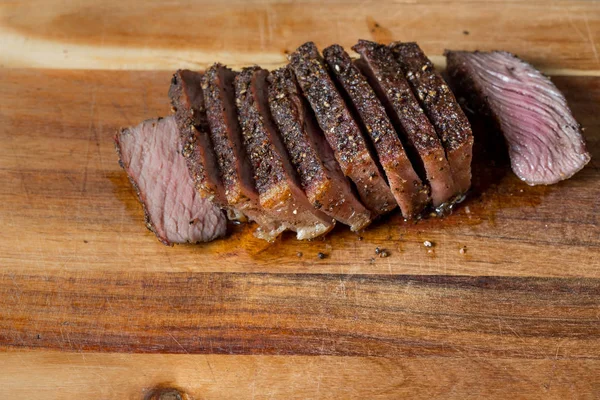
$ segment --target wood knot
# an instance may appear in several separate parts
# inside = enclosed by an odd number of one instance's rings
[[[160,386],[150,390],[144,398],[144,400],[194,400],[188,395],[179,389],[171,387],[164,387]]]

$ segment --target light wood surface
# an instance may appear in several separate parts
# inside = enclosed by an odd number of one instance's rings
[[[446,399],[450,398],[471,399],[509,398],[524,399],[596,399],[600,388],[600,363],[596,360],[568,360],[556,359],[532,360],[520,358],[473,358],[467,359],[445,358],[381,358],[377,357],[281,356],[168,355],[70,353],[40,351],[24,353],[11,352],[0,356],[0,393],[10,393],[15,398],[57,400],[77,398],[90,399],[141,399],[157,385],[178,387],[196,399],[394,399],[405,398]]]
[[[146,399],[154,387],[176,386],[194,399],[251,398],[598,398],[600,394],[600,100],[600,3],[595,1],[379,1],[319,2],[257,1],[197,2],[88,1],[41,0],[0,2],[0,124],[0,398],[87,399]],[[322,241],[297,242],[289,234],[271,245],[253,238],[248,228],[237,228],[227,239],[200,246],[163,247],[143,226],[143,215],[123,171],[118,167],[111,138],[118,128],[169,112],[167,92],[171,71],[179,67],[201,68],[217,60],[237,67],[257,63],[270,68],[285,63],[285,54],[306,40],[315,40],[320,47],[336,42],[348,47],[359,38],[417,40],[440,66],[444,48],[512,50],[553,76],[583,126],[593,161],[573,179],[550,187],[529,187],[518,181],[502,163],[492,167],[482,154],[475,166],[475,186],[470,198],[450,217],[405,224],[397,213],[358,236],[340,227]],[[375,246],[390,251],[387,258],[376,257]],[[422,246],[425,239],[434,242],[432,250]]]
[[[600,75],[600,2],[587,0],[530,1],[512,0],[464,0],[454,1],[432,0],[364,0],[334,1],[238,0],[216,1],[110,0],[81,2],[69,0],[31,0],[23,2],[11,1],[0,3],[0,42],[2,46],[0,65],[15,67],[48,67],[65,69],[174,69],[182,67],[203,68],[217,60],[235,66],[259,63],[267,68],[285,63],[285,53],[293,50],[305,41],[314,40],[320,47],[335,43],[350,47],[359,38],[371,38],[384,42],[392,40],[418,41],[429,55],[440,56],[446,48],[476,50],[501,49],[511,51],[533,62],[540,68],[553,74],[585,70],[589,74]]]

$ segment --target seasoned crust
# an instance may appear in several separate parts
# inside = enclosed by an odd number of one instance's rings
[[[312,186],[327,179],[322,163],[315,149],[310,145],[304,125],[313,122],[303,120],[309,117],[304,110],[307,105],[302,104],[301,95],[293,74],[289,68],[285,67],[274,71],[269,75],[269,101],[270,109],[285,142],[292,163],[301,176],[307,192],[312,191]]]
[[[396,202],[384,178],[383,173],[372,155],[360,129],[328,73],[326,66],[314,43],[308,42],[299,47],[290,57],[290,62],[303,93],[308,100],[314,112],[319,125],[323,131],[328,142],[332,148],[344,174],[354,182],[361,199],[368,209],[376,215],[385,214],[396,207]]]
[[[471,169],[473,137],[469,121],[456,100],[452,92],[442,77],[435,69],[431,62],[416,43],[405,43],[395,42],[389,46],[400,65],[406,77],[443,144],[458,192],[465,193],[471,185]]]
[[[182,154],[186,160],[187,165],[196,188],[202,197],[208,198],[220,207],[225,207],[227,203],[216,157],[210,134],[201,82],[202,74],[188,70],[178,70],[172,77],[169,93],[174,114],[181,137],[182,146]]]
[[[275,217],[269,214],[260,206],[258,193],[255,186],[252,167],[244,146],[241,129],[238,121],[235,100],[234,82],[236,73],[223,65],[216,63],[207,70],[202,78],[202,85],[213,144],[219,165],[227,199],[229,205],[260,225],[255,235],[266,240],[271,241],[285,230],[285,225]]]
[[[202,85],[207,111],[207,116],[210,127],[211,136],[221,173],[222,180],[224,185],[226,198],[231,205],[245,201],[248,194],[252,194],[254,190],[249,160],[243,147],[241,137],[241,131],[237,119],[235,104],[233,84],[236,73],[223,65],[217,63],[208,69],[202,77]]]
[[[273,120],[268,106],[267,71],[258,67],[244,68],[235,80],[236,100],[240,124],[245,145],[250,158],[258,191],[261,206],[272,214],[279,217],[287,228],[297,232],[297,239],[311,239],[327,232],[334,227],[334,221],[321,212],[311,206],[302,189],[296,171],[289,160],[289,156]]]
[[[355,196],[347,179],[343,174],[328,143],[325,139],[306,100],[302,95],[293,73],[289,67],[284,67],[272,72],[268,77],[269,85],[269,104],[272,116],[279,129],[293,165],[298,173],[303,188],[311,204],[316,208],[339,221],[350,226],[351,230],[356,231],[364,228],[371,222],[370,213]]]
[[[376,150],[380,162],[385,172],[393,194],[405,218],[412,218],[418,216],[429,202],[428,187],[424,185],[414,170],[410,161],[407,156],[401,141],[386,113],[384,108],[365,78],[342,47],[338,45],[332,45],[323,51],[324,57],[333,75],[349,101],[353,106],[363,127],[363,131],[367,132]]]
[[[238,118],[245,146],[254,174],[254,180],[259,194],[265,193],[286,180],[283,164],[282,155],[275,151],[272,144],[265,131],[265,116],[259,114],[255,93],[251,87],[255,73],[261,71],[260,67],[255,67],[244,68],[236,77],[235,82],[236,104],[238,111]]]
[[[362,56],[356,64],[365,75],[385,107],[387,112],[397,131],[401,133],[410,158],[421,177],[427,179],[431,188],[431,195],[434,207],[438,207],[453,199],[457,193],[448,162],[442,145],[433,127],[420,106],[403,74],[402,70],[387,46],[364,40],[360,40],[352,49]]]

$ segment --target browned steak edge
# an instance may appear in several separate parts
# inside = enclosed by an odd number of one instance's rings
[[[203,93],[201,86],[201,73],[188,70],[179,70],[173,75],[169,91],[169,95],[180,135],[183,155],[196,188],[201,196],[210,200],[219,207],[225,207],[227,202],[214,149],[210,135],[210,129],[207,119]]]
[[[267,81],[268,71],[256,66],[244,68],[235,80],[236,102],[239,120],[245,145],[250,158],[258,191],[261,206],[279,217],[288,228],[298,233],[297,239],[310,239],[328,232],[334,225],[329,217],[312,207],[302,189],[296,172],[289,160],[289,156],[269,110],[267,94]]]
[[[265,130],[264,116],[259,115],[256,102],[256,97],[251,86],[255,72],[261,71],[259,66],[245,68],[237,75],[234,82],[236,101],[236,106],[238,110],[238,119],[245,148],[252,168],[255,185],[259,195],[265,194],[281,183],[287,185],[282,157],[274,150]]]
[[[363,125],[363,131],[367,132],[376,151],[380,162],[386,174],[392,193],[401,209],[403,216],[408,219],[415,217],[421,213],[429,201],[429,189],[420,179],[407,156],[401,141],[397,133],[388,117],[384,108],[374,91],[344,49],[338,45],[333,45],[323,50],[323,54],[332,74],[356,111],[357,119]]]
[[[303,188],[309,200],[313,206],[339,221],[350,226],[353,231],[362,229],[370,223],[370,213],[355,196],[347,179],[343,174],[337,162],[331,149],[317,123],[309,105],[302,95],[293,73],[289,67],[284,67],[272,72],[268,77],[269,85],[269,105],[273,118],[279,129],[288,152],[291,162],[298,173]]]
[[[311,192],[324,181],[328,179],[321,161],[316,151],[310,144],[304,134],[304,130],[311,121],[303,121],[308,115],[299,115],[303,112],[293,101],[291,96],[299,96],[293,75],[286,66],[272,72],[269,77],[269,104],[272,115],[282,135],[291,161],[294,165],[302,181],[303,186],[306,192]]]
[[[396,202],[389,187],[385,181],[383,173],[371,153],[360,129],[341,95],[338,91],[327,70],[324,61],[313,42],[307,42],[290,55],[290,62],[298,81],[316,116],[318,122],[335,154],[344,174],[354,182],[361,199],[368,209],[377,215],[385,214],[396,207]]]
[[[218,63],[210,67],[202,77],[202,84],[212,140],[219,165],[225,189],[225,193],[229,206],[244,214],[259,225],[255,235],[266,240],[271,241],[281,233],[285,228],[283,224],[271,216],[260,206],[258,196],[253,177],[252,167],[244,147],[242,135],[237,116],[237,109],[235,103],[234,81],[236,73],[230,69]]]
[[[405,43],[395,42],[389,46],[400,65],[408,81],[439,136],[445,148],[446,154],[458,192],[465,193],[471,186],[471,171],[473,136],[469,122],[449,87],[419,46],[415,43]]]
[[[439,207],[452,200],[457,193],[449,165],[442,145],[433,127],[419,104],[403,74],[402,70],[387,46],[364,40],[359,40],[358,44],[351,48],[362,56],[357,64],[382,102],[398,133],[402,133],[406,149],[415,169],[422,174],[422,178],[426,177],[431,187],[431,195],[434,207]]]
[[[223,65],[217,63],[208,69],[202,77],[202,84],[207,112],[207,116],[210,127],[211,136],[221,173],[227,199],[230,205],[246,200],[246,196],[256,194],[249,160],[242,144],[241,133],[237,118],[235,104],[233,83],[236,73]]]

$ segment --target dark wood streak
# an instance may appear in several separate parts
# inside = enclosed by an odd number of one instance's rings
[[[310,274],[175,273],[119,273],[56,274],[51,276],[0,274],[0,295],[5,304],[0,314],[0,348],[38,348],[78,351],[167,353],[268,354],[380,356],[466,356],[545,358],[600,358],[600,325],[597,312],[600,306],[600,279],[566,279],[446,276],[403,276]]]

